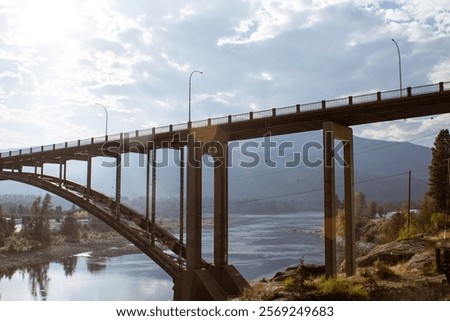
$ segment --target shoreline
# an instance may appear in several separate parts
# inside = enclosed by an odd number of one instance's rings
[[[65,243],[58,245],[52,245],[46,248],[36,250],[28,252],[14,253],[0,253],[0,271],[10,270],[11,269],[19,269],[28,266],[56,261],[65,258],[86,252],[90,252],[92,257],[113,257],[131,254],[143,253],[122,236],[109,234],[104,236],[106,237],[95,239],[83,240],[77,243]]]

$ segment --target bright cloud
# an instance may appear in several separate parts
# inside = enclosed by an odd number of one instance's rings
[[[188,82],[190,71],[197,69],[205,73],[193,79],[193,118],[200,119],[313,101],[395,88],[398,84],[397,53],[391,41],[394,37],[401,47],[404,85],[411,86],[450,80],[450,13],[447,0],[412,1],[358,0],[254,0],[202,2],[198,0],[187,2],[182,0],[166,1],[71,0],[13,1],[0,2],[0,126],[3,139],[0,143],[0,149],[47,144],[103,134],[104,115],[95,103],[106,105],[109,111],[109,126],[111,133],[144,129],[149,126],[185,122],[187,117]],[[369,138],[408,140],[412,131],[424,136],[436,133],[449,122],[444,115],[433,118],[358,127],[355,132]]]

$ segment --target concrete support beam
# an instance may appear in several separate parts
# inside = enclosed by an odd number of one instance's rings
[[[355,234],[356,228],[355,209],[354,194],[355,196],[354,187],[354,172],[353,149],[353,140],[352,129],[348,127],[350,138],[349,136],[344,147],[344,157],[345,165],[344,169],[345,203],[345,233],[346,265],[346,275],[349,276],[355,275],[356,271],[356,238]]]
[[[152,177],[151,200],[152,198],[151,205],[151,221],[152,225],[151,236],[151,244],[153,245],[155,242],[155,232],[154,227],[156,223],[156,208],[157,178],[157,172],[156,168],[157,164],[157,150],[155,147],[152,151]]]
[[[214,265],[219,266],[228,265],[228,162],[227,143],[216,143],[221,145],[217,147],[217,155],[213,155],[214,159],[214,237]]]
[[[335,177],[334,154],[334,140],[333,131],[330,127],[330,123],[324,123],[323,143],[324,153],[324,213],[324,223],[325,269],[325,273],[327,277],[335,276],[337,272],[336,267],[336,226]]]
[[[116,205],[115,213],[116,219],[119,219],[120,215],[121,192],[121,180],[122,166],[121,162],[122,158],[121,154],[116,157],[116,193],[115,197]]]
[[[184,189],[185,181],[185,152],[184,147],[179,148],[180,160],[180,191],[179,200],[180,204],[179,217],[179,239],[181,243],[184,243],[184,221],[185,211],[184,207],[185,197],[184,199],[185,193],[185,187]]]
[[[196,138],[194,134],[188,135],[188,153],[187,176],[187,216],[186,249],[187,269],[192,270],[201,269],[202,240],[201,236],[202,232],[202,165],[202,152],[200,143]]]
[[[224,301],[228,299],[228,295],[220,285],[213,277],[209,271],[205,270],[184,270],[180,278],[174,281],[174,301]]]
[[[150,187],[151,183],[150,178],[150,163],[151,165],[150,156],[150,145],[149,143],[147,147],[146,168],[146,203],[145,216],[148,221],[150,217]],[[149,232],[147,227],[147,233]]]
[[[89,155],[88,154],[87,161],[87,166],[86,191],[86,200],[89,200],[91,187],[92,168],[92,157]]]
[[[333,277],[337,275],[336,260],[336,202],[335,197],[336,193],[335,184],[335,156],[334,143],[335,139],[340,140],[344,142],[344,161],[342,165],[344,169],[345,213],[346,275],[350,276],[355,274],[356,270],[355,238],[354,199],[354,177],[353,154],[353,136],[352,129],[332,122],[325,122],[323,125],[324,167],[324,223],[325,245],[325,273],[327,277]]]

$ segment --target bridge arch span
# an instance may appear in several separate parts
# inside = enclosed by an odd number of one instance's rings
[[[119,204],[119,217],[116,216],[117,208],[117,204],[115,200],[103,194],[91,189],[89,191],[89,196],[87,196],[86,187],[74,182],[66,180],[62,181],[58,178],[51,176],[20,172],[3,172],[0,172],[0,181],[5,180],[10,180],[36,187],[56,195],[84,209],[105,223],[132,243],[170,275],[174,281],[179,277],[186,266],[186,247],[175,237],[159,225],[153,223],[134,210],[122,204]],[[203,264],[207,264],[204,260]]]

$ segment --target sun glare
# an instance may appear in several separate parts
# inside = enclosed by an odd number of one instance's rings
[[[16,17],[16,22],[19,33],[29,41],[33,43],[43,43],[59,41],[81,29],[81,22],[82,18],[81,9],[79,3],[81,2],[67,0],[63,1],[59,0],[41,0],[37,1],[23,1],[18,9],[18,13]]]

